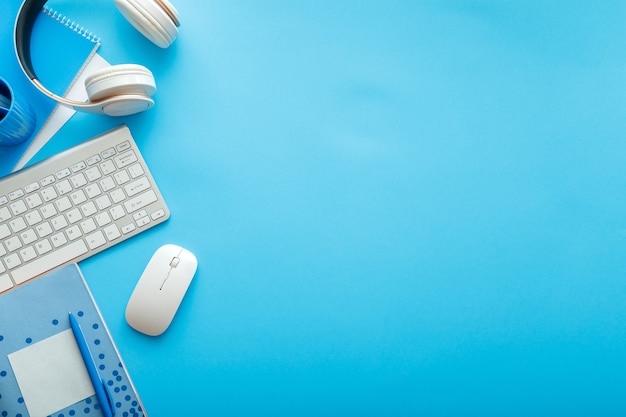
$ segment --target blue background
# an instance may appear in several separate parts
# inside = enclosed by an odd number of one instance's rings
[[[626,411],[626,186],[626,3],[617,1],[427,0],[175,1],[182,23],[179,39],[169,50],[161,50],[140,37],[115,9],[113,2],[54,0],[50,4],[102,37],[101,54],[112,63],[138,62],[151,68],[159,83],[155,109],[140,115],[118,119],[78,114],[41,153],[47,156],[122,122],[128,123],[173,214],[168,222],[80,264],[150,416],[191,415],[236,416],[434,416],[623,415]],[[200,268],[171,328],[159,338],[144,337],[125,324],[123,309],[152,252],[165,243],[180,244],[196,254]]]

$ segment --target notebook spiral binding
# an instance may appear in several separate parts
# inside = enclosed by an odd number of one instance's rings
[[[95,35],[90,31],[85,28],[64,15],[56,11],[48,6],[43,6],[42,13],[47,15],[69,28],[80,35],[91,41],[95,43],[100,43],[100,37]]]

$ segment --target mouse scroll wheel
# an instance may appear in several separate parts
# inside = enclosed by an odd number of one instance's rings
[[[180,258],[176,257],[175,257],[171,260],[170,265],[170,267],[175,268],[179,264]]]

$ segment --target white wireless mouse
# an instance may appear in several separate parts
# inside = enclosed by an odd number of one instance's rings
[[[126,319],[130,326],[138,331],[151,336],[157,336],[161,334],[169,327],[188,288],[195,274],[197,267],[197,259],[191,252],[179,246],[169,244],[161,247],[154,253],[141,276],[128,302],[126,310]]]

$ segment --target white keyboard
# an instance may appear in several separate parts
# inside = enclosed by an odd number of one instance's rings
[[[169,211],[127,127],[121,126],[0,180],[0,293],[13,289],[46,272],[59,266],[82,260],[164,221],[169,218]]]

